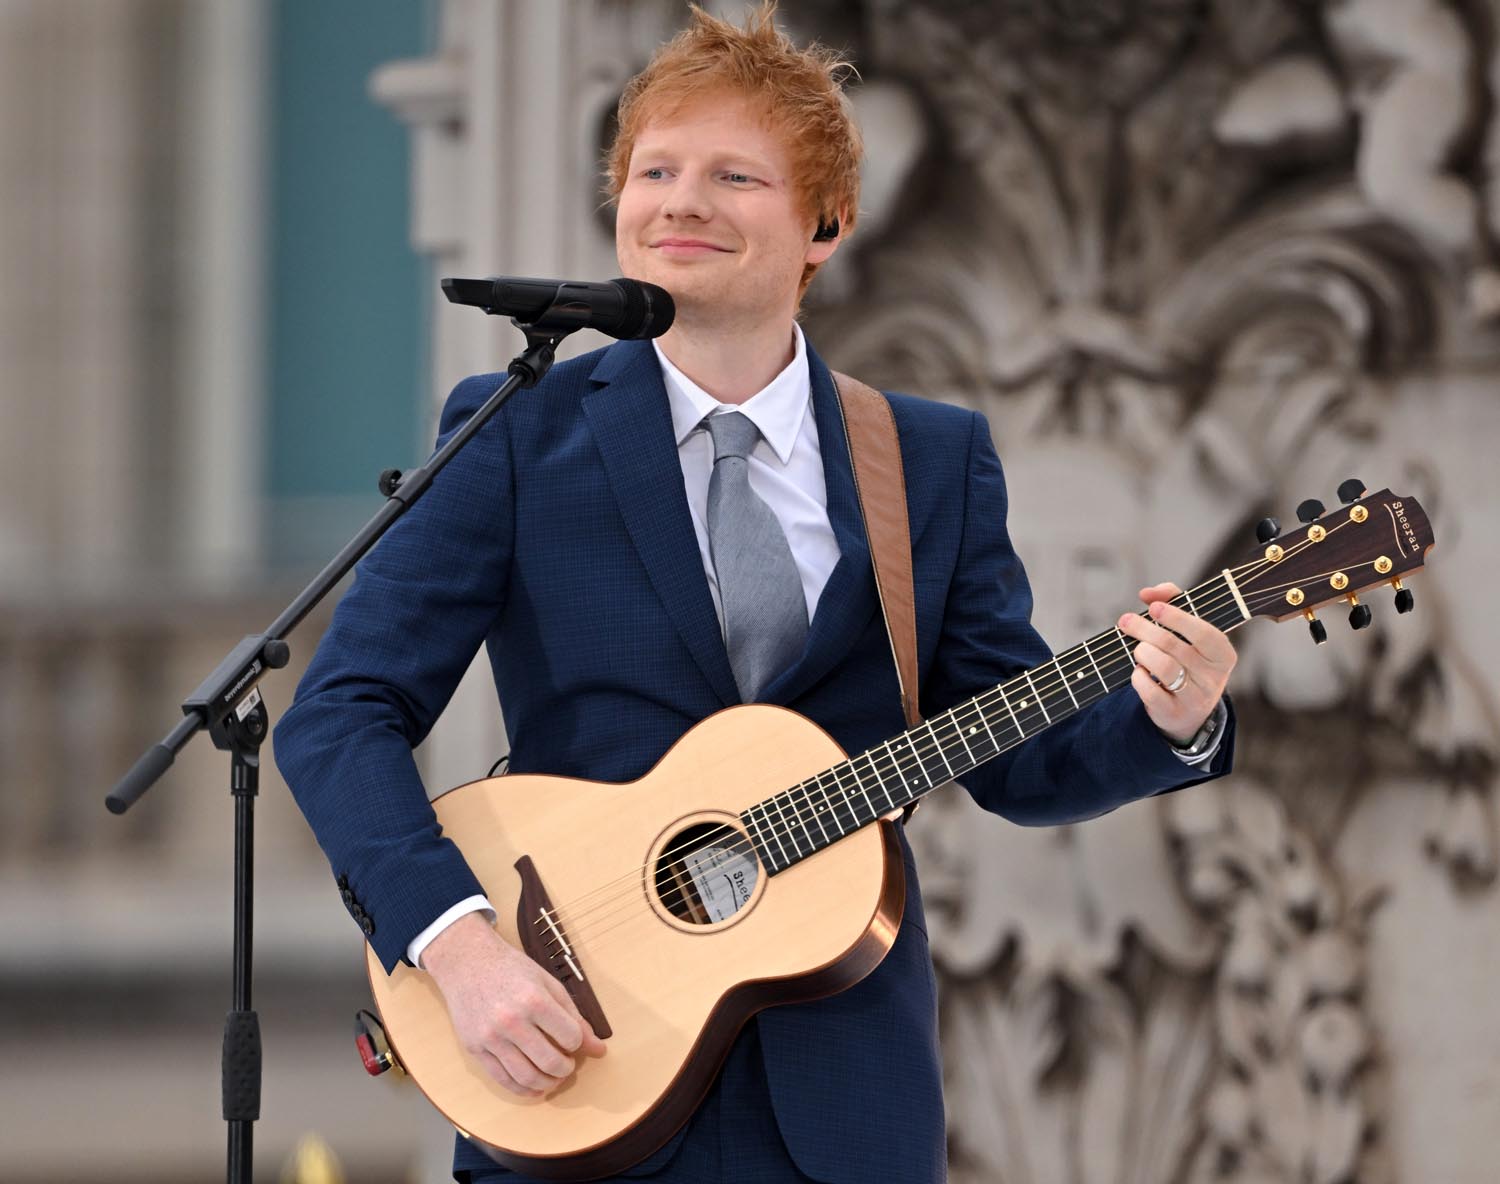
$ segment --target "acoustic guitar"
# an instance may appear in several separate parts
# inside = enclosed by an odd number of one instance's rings
[[[438,989],[425,973],[402,965],[388,976],[372,950],[368,973],[393,1059],[456,1127],[507,1167],[550,1180],[585,1180],[621,1171],[657,1149],[695,1111],[745,1020],[764,1007],[830,995],[853,985],[877,965],[894,942],[905,902],[903,868],[893,821],[902,808],[1130,682],[1135,641],[1113,627],[852,758],[817,725],[784,708],[754,704],[725,709],[694,726],[645,777],[624,785],[533,775],[493,777],[450,790],[433,803],[442,828],[460,847],[498,911],[497,931],[557,977],[610,1050],[602,1059],[581,1058],[576,1073],[543,1099],[524,1099],[499,1087],[459,1045]],[[1414,603],[1401,578],[1422,567],[1434,542],[1427,517],[1415,500],[1382,491],[1367,497],[1355,480],[1340,489],[1347,504],[1325,517],[1317,502],[1302,503],[1303,526],[1285,533],[1267,518],[1254,551],[1172,602],[1228,632],[1255,617],[1306,619],[1319,643],[1327,637],[1314,609],[1347,600],[1356,629],[1370,623],[1359,593],[1391,583],[1401,613]]]

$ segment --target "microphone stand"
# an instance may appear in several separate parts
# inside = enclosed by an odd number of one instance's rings
[[[253,1122],[259,1119],[262,1054],[258,1016],[252,1008],[253,858],[254,800],[258,793],[259,747],[270,730],[268,709],[256,685],[268,670],[286,666],[291,654],[285,638],[308,615],[407,509],[421,497],[437,474],[517,390],[535,386],[551,367],[559,341],[587,322],[587,309],[567,308],[561,300],[531,324],[512,321],[525,333],[527,348],[509,364],[505,383],[422,465],[405,473],[387,469],[379,483],[388,500],[378,512],[264,632],[245,637],[181,706],[185,717],[165,738],[142,755],[104,800],[111,813],[122,814],[150,789],[195,734],[206,727],[215,746],[231,753],[230,789],[235,805],[233,975],[232,1008],[226,1018],[221,1061],[223,1118],[228,1124],[228,1184],[251,1184]]]

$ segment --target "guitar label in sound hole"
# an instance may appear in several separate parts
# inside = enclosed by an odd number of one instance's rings
[[[750,899],[755,889],[759,868],[747,837],[736,830],[720,825],[700,825],[684,830],[667,844],[666,857],[658,863],[656,879],[660,899],[669,911],[682,920],[698,924],[712,924],[732,918]]]

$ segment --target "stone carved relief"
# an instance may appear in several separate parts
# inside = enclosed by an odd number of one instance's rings
[[[1356,474],[1420,498],[1435,519],[1462,500],[1461,478],[1422,444],[1431,433],[1404,380],[1458,349],[1495,357],[1492,190],[1481,180],[1500,131],[1477,69],[1491,38],[1488,15],[1433,0],[1123,4],[948,3],[865,4],[853,51],[867,82],[856,98],[877,159],[888,127],[899,177],[880,176],[858,234],[811,293],[805,319],[834,364],[878,383],[977,406],[989,415],[1011,478],[1013,535],[1033,574],[1043,631],[1060,646],[1098,627],[1101,588],[1111,606],[1162,572],[1197,581],[1249,547],[1254,523]],[[1363,986],[1376,890],[1354,898],[1337,850],[1348,823],[1377,785],[1431,798],[1421,843],[1457,901],[1488,896],[1497,871],[1493,789],[1500,723],[1491,676],[1457,639],[1471,623],[1443,575],[1455,514],[1412,614],[1398,619],[1379,598],[1375,629],[1315,651],[1300,625],[1245,630],[1236,682],[1243,734],[1236,778],[1051,835],[1025,835],[980,816],[962,795],[933,803],[914,825],[942,983],[955,1180],[1374,1181],[1397,1178],[1382,1107],[1381,1035]],[[832,21],[832,4],[812,7],[805,33]]]
[[[1367,1076],[1376,1056],[1376,1035],[1362,1007],[1367,920],[1381,895],[1348,900],[1336,869],[1272,794],[1243,775],[1228,783],[1169,797],[1147,817],[1127,812],[1036,838],[974,811],[960,795],[935,798],[911,833],[919,849],[933,950],[943,972],[942,1001],[953,1177],[958,1180],[1185,1181],[1239,1180],[1332,1182],[1385,1179]]]
[[[1203,1109],[1203,1135],[1189,1180],[1233,1178],[1327,1182],[1374,1179],[1381,1168],[1369,1153],[1376,1126],[1361,1085],[1374,1056],[1373,1032],[1362,1008],[1364,923],[1379,897],[1345,902],[1338,875],[1307,834],[1291,826],[1278,798],[1241,776],[1230,790],[1218,785],[1169,799],[1163,811],[1179,879],[1192,904],[1217,922],[1225,938],[1214,976],[1213,1012],[1219,1054]]]

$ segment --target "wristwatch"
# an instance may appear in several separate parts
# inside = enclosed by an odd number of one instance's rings
[[[1205,722],[1186,745],[1180,745],[1168,738],[1177,754],[1186,760],[1200,756],[1206,751],[1222,725],[1225,712],[1222,698]]]

